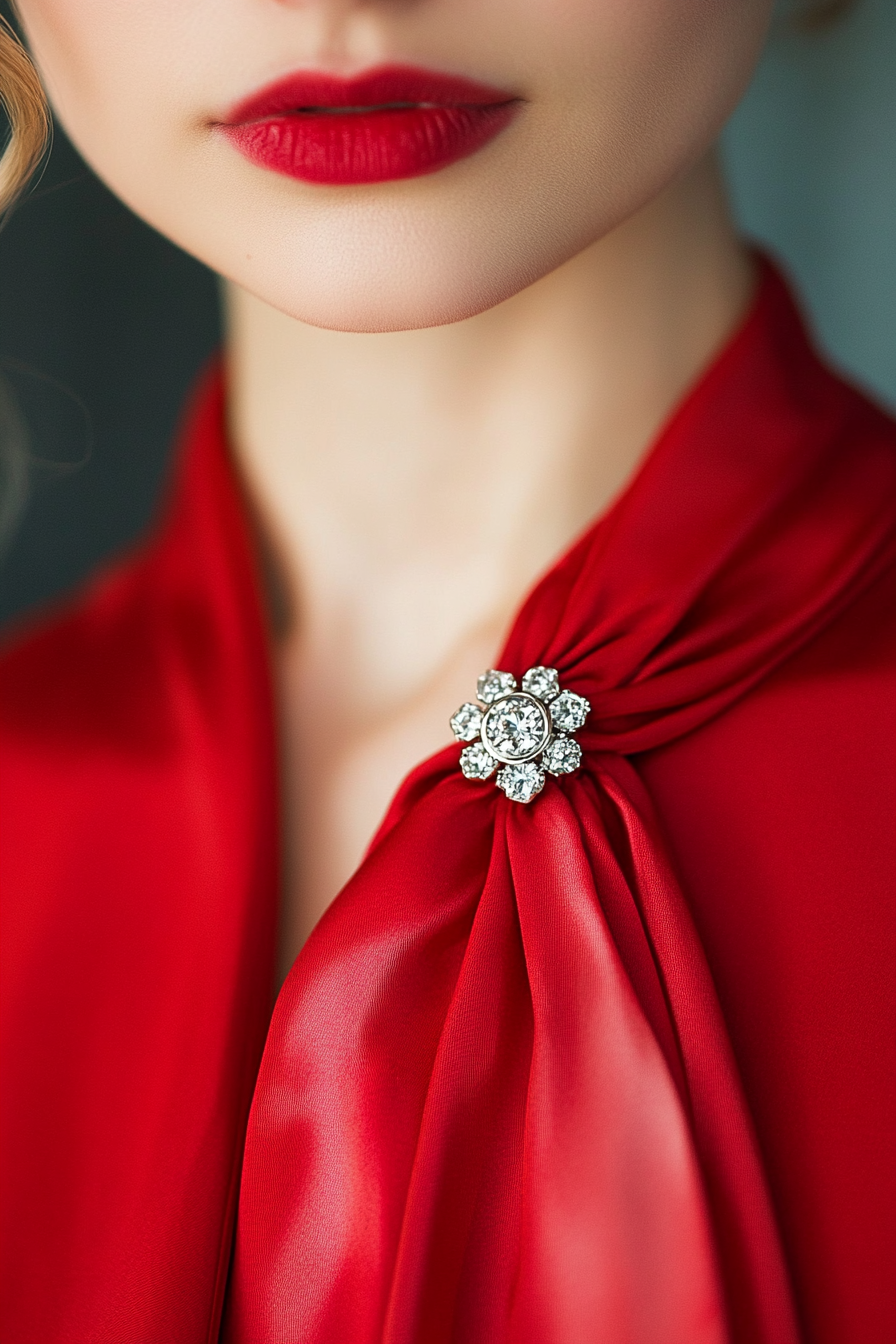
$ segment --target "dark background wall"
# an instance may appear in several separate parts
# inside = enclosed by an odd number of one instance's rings
[[[93,177],[58,128],[47,168],[0,236],[0,372],[13,393],[27,437],[28,487],[23,512],[3,547],[0,575],[0,622],[64,593],[147,526],[164,476],[174,429],[186,390],[219,338],[216,284],[212,275],[137,220]],[[834,359],[882,399],[896,406],[896,0],[862,0],[850,17],[823,34],[802,34],[781,19],[753,85],[725,135],[724,154],[738,214],[745,230],[771,246],[798,281],[821,338]],[[7,470],[7,500],[16,492]]]
[[[26,505],[0,557],[0,622],[66,590],[139,532],[150,518],[169,455],[170,442],[187,388],[220,338],[215,276],[138,220],[93,176],[57,125],[46,170],[0,232],[0,374],[12,388],[27,434],[29,477]]]

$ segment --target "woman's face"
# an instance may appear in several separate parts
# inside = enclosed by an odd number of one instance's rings
[[[297,318],[319,326],[364,331],[430,326],[467,317],[513,295],[613,229],[704,153],[747,81],[768,23],[771,0],[19,0],[18,7],[56,112],[78,148],[108,185],[146,221],[219,272]],[[342,86],[339,80],[385,68],[383,79]],[[433,73],[474,81],[479,91],[441,82]],[[337,77],[316,85],[306,77],[316,70]]]

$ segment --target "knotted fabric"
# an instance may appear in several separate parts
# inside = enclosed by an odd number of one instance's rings
[[[522,608],[495,666],[519,676],[532,664],[557,667],[562,685],[589,697],[593,710],[579,738],[586,755],[578,774],[551,780],[529,807],[506,800],[493,785],[462,778],[455,745],[420,766],[402,787],[363,863],[316,929],[290,972],[275,1010],[249,1120],[225,1338],[233,1344],[791,1344],[799,1335],[761,1160],[709,972],[636,758],[717,716],[834,617],[894,558],[881,501],[892,488],[893,458],[881,435],[854,422],[875,412],[817,371],[781,282],[767,269],[748,321],[674,418],[626,493],[538,585]],[[762,386],[764,421],[751,402]]]

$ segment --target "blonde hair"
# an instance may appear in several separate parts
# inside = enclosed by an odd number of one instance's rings
[[[0,160],[0,216],[11,206],[24,188],[44,153],[50,133],[50,117],[47,102],[36,70],[18,37],[6,21],[0,16],[0,99],[9,121],[10,134]]]

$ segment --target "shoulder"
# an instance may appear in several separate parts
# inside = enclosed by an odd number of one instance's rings
[[[64,603],[7,631],[0,641],[0,737],[10,749],[64,752],[92,747],[118,752],[164,746],[178,680],[201,682],[233,605],[228,589],[237,589],[244,606],[253,600],[245,597],[247,562],[237,491],[227,460],[223,434],[223,394],[219,370],[213,365],[200,380],[187,406],[167,488],[154,525],[129,551],[111,561]]]
[[[890,1135],[893,1125],[892,1033],[896,1012],[892,955],[896,932],[896,573],[889,569],[809,643],[728,710],[695,732],[641,759],[641,768],[660,815],[716,984],[775,1192],[785,1243],[813,1339],[876,1339],[892,1311],[893,1206],[896,1178]]]
[[[777,836],[793,861],[820,861],[827,846],[873,830],[886,850],[893,840],[892,814],[896,775],[896,568],[888,568],[824,629],[717,719],[643,760],[643,768],[663,798],[663,808],[686,831],[686,816],[678,817],[678,805],[692,817],[705,806],[707,827],[726,818],[724,830],[742,831],[757,862],[765,849],[780,872],[781,845],[771,843]],[[681,784],[687,779],[686,804]]]
[[[144,739],[161,728],[153,711],[159,704],[160,674],[158,641],[154,638],[156,594],[150,557],[141,553],[118,562],[58,608],[7,635],[0,656],[0,735],[6,755],[28,749],[39,753],[81,751],[90,743],[95,749],[114,742],[119,748],[137,734]]]

